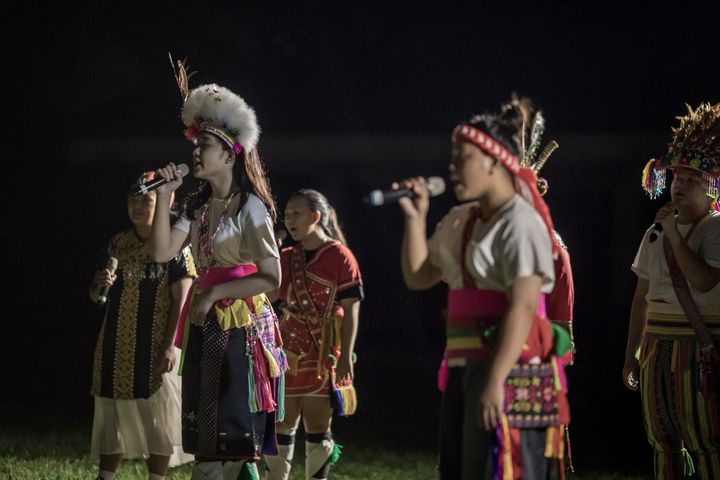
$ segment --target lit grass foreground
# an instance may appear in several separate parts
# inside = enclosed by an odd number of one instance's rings
[[[0,479],[5,480],[48,479],[69,480],[81,479],[94,480],[97,471],[96,460],[89,456],[89,432],[68,432],[52,431],[44,433],[15,430],[0,432]],[[435,478],[435,468],[432,452],[407,454],[379,453],[379,448],[355,446],[351,449],[347,449],[341,460],[331,474],[331,478],[339,480],[362,479],[428,479]],[[147,471],[143,461],[124,461],[115,477],[118,480],[147,480]],[[175,480],[190,479],[190,465],[186,465],[173,469],[169,473],[168,478]],[[290,478],[299,480],[304,478],[302,463],[297,463]],[[303,443],[299,441],[296,456],[297,460],[304,457]]]
[[[34,432],[17,430],[0,432],[0,480],[48,479],[69,480],[94,480],[97,470],[95,462],[89,455],[89,432],[63,431]],[[355,445],[346,449],[341,460],[329,476],[336,480],[430,480],[438,478],[435,469],[435,455],[432,451],[424,452],[402,453],[383,452],[381,446],[375,445]],[[115,478],[119,480],[146,480],[148,475],[143,461],[125,461]],[[568,477],[579,480],[595,479],[632,480],[642,478],[588,472],[582,472]],[[167,478],[177,480],[190,478],[190,465],[184,465],[170,471]],[[294,480],[304,479],[302,462],[297,461],[290,477]],[[299,441],[295,459],[299,460],[304,457],[303,442]]]

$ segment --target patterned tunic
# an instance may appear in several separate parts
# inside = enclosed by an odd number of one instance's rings
[[[118,234],[109,241],[104,258],[114,257],[118,259],[117,279],[109,291],[104,318],[96,344],[91,392],[95,396],[124,400],[150,397],[160,387],[162,380],[161,373],[155,371],[155,363],[159,356],[172,303],[170,285],[181,278],[195,276],[194,264],[188,248],[166,263],[157,263],[152,260],[133,229]],[[101,261],[100,268],[104,268],[105,261]]]
[[[329,395],[329,388],[327,370],[329,354],[339,355],[343,312],[338,301],[349,293],[362,299],[362,281],[358,263],[349,248],[334,240],[324,244],[314,252],[305,252],[300,244],[284,249],[281,254],[282,282],[279,295],[285,306],[280,327],[289,366],[286,378],[286,396],[299,396],[303,395],[324,396]],[[306,263],[306,253],[312,255]]]

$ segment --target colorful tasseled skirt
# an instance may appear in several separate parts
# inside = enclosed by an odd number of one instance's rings
[[[531,384],[526,388],[506,388],[506,408],[513,406],[518,410],[507,410],[494,435],[490,436],[492,478],[501,480],[522,478],[524,463],[520,446],[524,429],[545,431],[543,451],[525,451],[525,455],[558,460],[560,477],[564,476],[565,436],[570,417],[567,399],[567,382],[564,373],[563,358],[570,350],[570,341],[557,341],[560,335],[569,336],[561,327],[551,325],[545,317],[544,297],[540,297],[538,312],[519,360],[518,368],[538,363],[546,366],[548,385],[534,385],[544,379],[528,377]],[[449,292],[447,328],[447,342],[444,361],[438,376],[439,387],[447,394],[448,368],[475,364],[486,365],[490,363],[492,346],[497,333],[497,328],[508,307],[507,295],[501,292],[468,288]],[[459,428],[449,428],[444,442],[461,444],[466,433],[453,441],[452,437]],[[462,429],[473,428],[474,419],[464,419]],[[445,467],[441,451],[441,471]],[[449,471],[454,471],[455,467],[449,466]],[[458,401],[461,406],[465,401]]]
[[[287,367],[275,314],[263,294],[250,299],[224,300],[215,304],[202,326],[183,323],[182,398],[183,449],[199,457],[224,460],[258,458],[263,454],[276,454],[275,423],[284,416],[284,373]],[[249,274],[247,266],[203,269],[193,290],[241,278]],[[186,318],[190,301],[186,301],[181,317]]]

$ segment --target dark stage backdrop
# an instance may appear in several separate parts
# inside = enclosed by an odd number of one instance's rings
[[[92,401],[88,393],[92,353],[101,313],[88,302],[86,290],[97,251],[110,235],[129,226],[125,209],[125,189],[140,173],[171,161],[190,161],[190,146],[182,139],[178,117],[180,99],[167,60],[168,50],[198,71],[190,85],[216,82],[237,91],[256,109],[264,132],[259,146],[280,204],[297,187],[314,187],[324,192],[335,206],[363,270],[366,292],[357,347],[360,405],[357,417],[336,421],[339,438],[353,432],[394,448],[434,448],[439,397],[434,381],[444,339],[440,316],[445,293],[441,286],[428,292],[408,292],[402,284],[398,256],[403,221],[397,207],[368,208],[359,201],[368,191],[409,175],[443,175],[447,169],[450,130],[458,120],[497,106],[515,90],[533,97],[546,112],[549,138],[557,138],[561,147],[542,172],[550,182],[548,200],[558,228],[570,249],[575,273],[577,362],[569,371],[573,417],[571,432],[575,461],[583,468],[649,472],[652,456],[643,435],[639,396],[625,390],[620,379],[628,315],[635,279],[629,268],[641,236],[663,201],[649,202],[640,189],[640,172],[647,159],[664,151],[673,117],[684,112],[684,102],[718,101],[718,2],[686,2],[660,7],[639,2],[553,5],[543,2],[359,2],[340,6],[335,2],[230,2],[131,6],[104,2],[41,5],[29,0],[6,12],[5,80],[2,204],[6,211],[1,232],[5,256],[0,363],[0,426],[40,416],[79,418],[89,435]],[[451,193],[432,200],[431,226],[454,204]]]
[[[402,283],[398,256],[403,224],[401,213],[395,204],[371,209],[360,200],[370,190],[387,186],[391,181],[412,175],[446,175],[449,144],[446,136],[391,136],[281,137],[268,135],[260,145],[281,211],[289,193],[299,187],[312,187],[324,192],[337,209],[350,244],[361,265],[368,297],[362,306],[358,343],[357,383],[361,402],[357,417],[337,420],[337,429],[374,435],[383,430],[389,441],[405,448],[432,448],[436,440],[436,421],[440,397],[435,386],[435,375],[443,347],[441,312],[446,299],[443,286],[426,292],[409,292]],[[33,252],[32,260],[20,253],[8,257],[10,269],[24,274],[5,279],[8,292],[3,369],[4,401],[28,411],[39,408],[91,420],[92,400],[88,393],[94,344],[102,313],[88,301],[86,289],[97,253],[109,236],[128,225],[124,192],[137,175],[166,161],[189,161],[191,146],[180,138],[152,137],[77,141],[70,145],[68,159],[49,168],[42,181],[52,193],[42,205],[30,198],[17,235],[10,235],[13,252]],[[641,167],[649,154],[663,148],[664,137],[649,135],[567,135],[556,136],[561,146],[542,172],[551,185],[547,198],[557,227],[571,251],[576,284],[576,319],[577,363],[569,369],[573,422],[571,430],[575,460],[582,468],[646,469],[651,455],[643,436],[638,395],[625,391],[620,378],[628,315],[636,277],[628,270],[640,238],[662,202],[646,200],[639,181]],[[432,200],[429,223],[432,227],[455,202],[451,191]],[[193,189],[196,181],[189,177],[179,196]]]

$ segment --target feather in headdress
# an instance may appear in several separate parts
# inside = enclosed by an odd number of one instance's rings
[[[551,140],[543,149],[532,166],[533,170],[537,173],[543,167],[547,160],[552,154],[559,146],[555,140]]]
[[[542,112],[538,110],[534,116],[533,123],[530,133],[530,143],[527,150],[527,161],[530,163],[535,163],[537,154],[539,151],[541,141],[545,126],[545,121]],[[537,167],[536,171],[539,171]]]
[[[187,58],[181,61],[177,59],[177,68],[170,52],[168,52],[170,63],[184,103],[189,94],[189,79],[197,72],[190,72],[188,75],[186,64]]]

